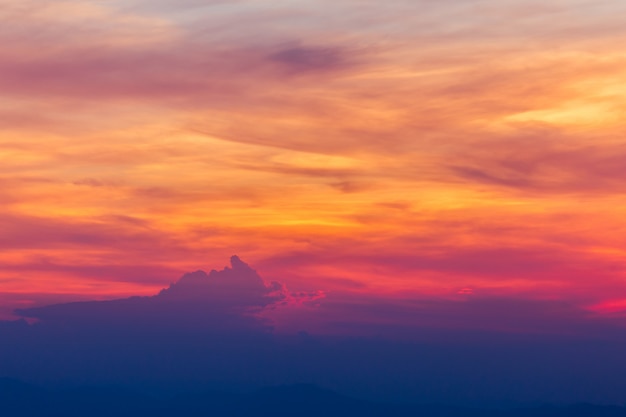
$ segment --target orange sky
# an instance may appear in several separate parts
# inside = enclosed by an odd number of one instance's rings
[[[0,0],[0,186],[0,315],[24,305],[78,299],[154,293],[188,270],[220,268],[236,253],[268,279],[277,279],[296,291],[320,291],[391,297],[450,297],[499,296],[565,300],[599,313],[618,314],[626,310],[625,233],[626,142],[624,138],[626,3],[616,0],[567,0],[550,2],[513,0],[462,1],[372,0],[214,1],[92,1]]]

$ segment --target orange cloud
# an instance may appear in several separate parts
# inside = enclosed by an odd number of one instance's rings
[[[328,8],[297,1],[283,9],[261,2],[241,1],[227,7],[193,9],[194,4],[134,2],[127,8],[116,2],[67,1],[56,4],[34,0],[24,3],[2,2],[0,41],[6,46],[0,54],[0,155],[1,293],[28,294],[48,292],[110,296],[133,291],[149,293],[175,276],[237,252],[298,291],[323,289],[351,293],[455,294],[462,287],[497,295],[563,298],[582,305],[600,303],[623,290],[623,188],[626,178],[622,132],[624,37],[617,1],[601,1],[573,7],[514,1],[480,3],[395,1],[391,8],[372,1],[335,3]]]

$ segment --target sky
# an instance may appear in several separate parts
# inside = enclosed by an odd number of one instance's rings
[[[154,295],[188,271],[222,269],[235,253],[267,279],[289,289],[287,308],[271,312],[277,332],[308,331],[326,334],[411,328],[421,322],[436,327],[540,333],[591,332],[607,323],[620,327],[626,311],[625,229],[626,141],[623,136],[626,2],[618,0],[445,0],[441,1],[403,0],[275,0],[125,0],[0,0],[0,231],[0,318],[15,319],[14,310],[70,301],[114,299],[134,295]]]

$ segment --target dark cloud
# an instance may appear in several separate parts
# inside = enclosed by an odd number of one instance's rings
[[[480,182],[493,185],[512,187],[523,189],[524,188],[529,188],[533,185],[528,178],[507,178],[492,174],[479,169],[466,167],[454,167],[453,170],[461,177],[468,179],[468,180]]]
[[[312,47],[291,47],[279,51],[270,55],[269,59],[283,65],[291,72],[331,71],[346,67],[348,64],[346,59],[347,55],[343,50],[336,48]]]
[[[377,205],[386,209],[391,209],[401,211],[407,211],[411,209],[412,205],[413,204],[409,202],[395,201],[390,201],[388,202],[381,202],[377,203]]]
[[[242,164],[237,166],[246,169],[284,174],[297,175],[312,177],[322,177],[320,178],[335,177],[341,178],[358,176],[359,172],[358,170],[349,168],[332,168],[320,167],[314,168],[295,166],[291,166],[287,164],[273,163],[275,164],[268,164],[246,165]]]
[[[290,295],[282,284],[275,282],[266,284],[255,271],[234,255],[231,260],[231,266],[221,271],[214,270],[207,274],[203,271],[198,271],[184,275],[178,282],[174,283],[153,297],[133,297],[126,299],[92,302],[79,302],[15,310],[18,316],[39,320],[44,323],[50,322],[63,323],[77,323],[88,325],[119,323],[129,325],[135,320],[154,326],[164,325],[185,326],[189,323],[194,323],[202,328],[238,331],[238,324],[261,324],[261,320],[251,316],[266,307],[285,302]]]
[[[284,301],[288,296],[286,288],[278,282],[265,283],[260,276],[237,256],[232,256],[231,261],[231,268],[227,267],[220,272],[213,270],[208,274],[202,271],[185,275],[176,283],[160,292],[158,297],[168,300],[179,300],[184,301],[199,300],[214,305],[220,305],[233,307],[256,308],[261,308]]]
[[[116,184],[111,182],[94,178],[85,178],[73,182],[74,185],[82,186],[95,187],[103,187],[107,186],[118,185]]]
[[[67,247],[88,245],[93,246],[105,246],[125,242],[137,246],[165,238],[163,234],[153,231],[148,231],[133,224],[115,217],[109,218],[107,222],[100,221],[92,218],[85,219],[58,217],[42,217],[4,213],[0,218],[0,225],[4,232],[0,239],[0,246],[14,249],[26,247]]]
[[[372,184],[361,181],[348,180],[342,181],[329,184],[332,187],[344,193],[354,193],[364,191],[372,188]]]
[[[181,100],[205,107],[226,108],[237,105],[230,96],[236,94],[245,96],[247,101],[254,101],[257,94],[265,90],[268,84],[279,85],[284,82],[284,73],[307,73],[330,74],[334,71],[347,67],[353,53],[334,47],[305,48],[299,47],[284,49],[274,52],[278,48],[271,44],[254,45],[254,42],[225,45],[185,38],[147,46],[142,51],[133,48],[97,46],[89,45],[90,39],[84,40],[87,44],[82,46],[70,45],[56,49],[52,54],[40,55],[35,51],[41,46],[38,39],[26,40],[23,50],[24,58],[7,57],[0,65],[1,85],[14,97],[32,97],[43,96],[92,101],[95,94],[108,100],[143,100],[158,97],[176,100],[176,105],[181,105]]]
[[[552,194],[611,194],[618,193],[626,182],[626,168],[622,162],[626,156],[626,149],[622,144],[616,143],[571,145],[579,139],[574,135],[568,137],[564,133],[552,131],[547,128],[522,127],[517,137],[490,138],[465,150],[463,157],[467,165],[454,165],[447,167],[455,177],[464,181],[514,190],[529,194],[535,193],[539,195]]]

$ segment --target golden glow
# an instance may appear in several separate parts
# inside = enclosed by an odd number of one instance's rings
[[[28,0],[29,6],[48,5],[22,18],[23,30],[12,23],[20,8],[0,9],[3,43],[11,47],[0,53],[0,124],[0,214],[2,218],[0,292],[101,294],[148,293],[176,278],[164,274],[219,266],[234,253],[296,289],[330,285],[330,278],[344,278],[364,284],[359,290],[375,293],[406,291],[443,294],[522,294],[540,297],[568,297],[584,288],[589,298],[599,302],[624,284],[624,200],[626,143],[621,126],[626,105],[623,32],[602,29],[615,18],[610,0],[586,28],[570,27],[582,17],[564,6],[553,6],[566,16],[558,23],[544,8],[524,6],[518,26],[489,25],[482,21],[516,15],[521,7],[492,1],[487,14],[458,19],[468,12],[464,7],[429,5],[421,17],[369,3],[355,15],[336,13],[342,24],[324,29],[322,8],[300,1],[292,6],[299,32],[271,7],[250,0],[220,9],[220,15],[251,24],[236,33],[209,15],[192,18],[186,11],[171,15],[156,6],[118,7],[118,2],[64,1],[51,6],[42,0]],[[151,265],[166,272],[127,279],[137,265]],[[256,20],[247,16],[245,5],[267,12]],[[119,266],[100,276],[87,268]],[[303,33],[307,42],[286,42]],[[45,49],[56,38],[55,48]]]

